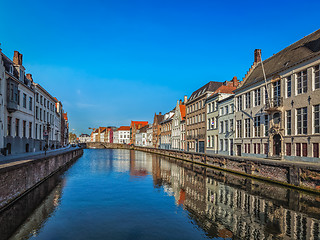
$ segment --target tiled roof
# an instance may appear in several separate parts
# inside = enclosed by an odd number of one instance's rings
[[[149,125],[146,125],[138,130],[140,131],[138,132],[142,133],[146,133],[147,131],[147,127],[148,129]]]
[[[64,116],[65,121],[68,121],[67,113],[63,113],[63,118]]]
[[[269,58],[263,61],[263,64],[267,78],[271,77],[284,70],[290,68],[294,65],[320,54],[320,29],[316,31],[296,42]],[[244,80],[242,85],[237,89],[240,89],[248,85],[264,80],[262,70],[261,63],[258,63],[254,69]]]
[[[131,128],[134,126],[141,125],[141,127],[142,127],[148,124],[148,121],[131,121],[130,129]]]
[[[192,99],[196,98],[204,93],[210,91],[208,92],[213,92],[217,90],[223,83],[224,82],[217,82],[211,81],[205,85],[192,93],[189,99],[189,101],[194,100]]]
[[[119,131],[129,131],[130,130],[130,126],[121,126],[116,130]]]
[[[186,115],[186,108],[185,107],[187,106],[183,105],[179,105],[181,117],[182,120],[185,119]]]

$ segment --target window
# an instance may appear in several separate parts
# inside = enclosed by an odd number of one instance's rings
[[[250,153],[250,144],[247,144],[247,153]]]
[[[245,95],[245,101],[246,99],[245,106],[246,108],[250,108],[251,104],[251,97],[250,92],[247,92]]]
[[[16,119],[16,127],[15,136],[19,136],[19,119]]]
[[[46,107],[46,99],[44,97],[44,107]]]
[[[26,122],[24,119],[23,124],[23,137],[26,137]]]
[[[307,91],[307,70],[303,70],[305,71],[302,71],[298,73],[297,74],[297,94],[299,94],[306,93]]]
[[[255,137],[260,137],[260,133],[261,131],[260,127],[261,125],[260,116],[256,116],[258,117],[254,117],[255,134]]]
[[[32,110],[32,97],[29,97],[29,110]]]
[[[287,110],[286,113],[286,133],[287,135],[291,135],[291,121],[292,123],[291,118],[291,110]]]
[[[307,143],[302,143],[302,156],[307,157]]]
[[[259,106],[261,103],[261,89],[259,88],[257,89],[255,89],[254,94],[254,104],[255,106]]]
[[[36,102],[39,102],[39,93],[36,93]]]
[[[242,109],[242,95],[238,97],[237,98],[237,111],[241,111]]]
[[[250,137],[251,133],[250,135],[250,119],[248,118],[246,119],[245,120],[245,137]]]
[[[291,143],[286,143],[286,154],[287,156],[291,156]]]
[[[260,154],[260,143],[257,143],[257,154]]]
[[[228,108],[228,106],[225,106],[225,114],[228,114],[229,113]]]
[[[11,131],[12,117],[8,117],[7,120],[7,136],[11,136]]]
[[[42,120],[42,109],[40,107],[40,115],[39,113],[40,117],[41,122]]]
[[[40,96],[40,104],[43,105],[43,96]]]
[[[254,142],[253,147],[254,154],[256,154],[256,142],[255,144]]]
[[[220,151],[223,151],[223,141],[224,140],[220,139]]]
[[[211,111],[211,104],[208,104],[207,112],[210,113]]]
[[[315,83],[314,87],[315,89],[319,89],[320,87],[320,71],[319,67],[320,65],[316,65],[318,66],[315,66],[315,72],[314,70],[315,76],[315,80],[314,85]]]
[[[281,95],[281,85],[280,81],[277,81],[273,83],[273,98],[278,99]]]
[[[35,139],[38,139],[38,124],[36,124],[35,133]]]
[[[32,122],[29,122],[29,138],[32,138]]]
[[[237,128],[236,131],[237,138],[241,138],[242,136],[242,120],[237,120],[236,125]]]
[[[280,114],[279,112],[276,113],[274,113],[273,118],[273,123],[276,124],[280,124],[280,119],[281,121]]]
[[[233,113],[234,111],[234,104],[231,104],[230,107],[230,113]]]
[[[300,143],[296,143],[296,156],[301,156],[301,144]]]
[[[220,115],[224,115],[224,109],[222,108],[220,108]]]
[[[305,108],[298,108],[297,111],[297,134],[307,134],[307,107],[303,107]]]
[[[288,78],[287,76],[286,83],[286,95],[287,97],[291,97],[291,76],[289,76]]]
[[[18,106],[19,104],[20,106],[20,91],[19,89],[16,97],[17,101]]]
[[[233,131],[233,119],[230,119],[230,131]]]
[[[26,108],[26,94],[23,94],[23,107]]]
[[[320,105],[318,104],[319,105],[315,105],[314,108],[314,133],[320,133]]]
[[[211,136],[211,147],[214,147],[214,136]]]
[[[210,147],[210,136],[208,136],[207,148],[208,147]]]
[[[228,139],[225,139],[224,148],[225,146],[225,151],[228,151]]]
[[[228,133],[229,131],[228,120],[226,120],[225,123],[225,132]]]
[[[220,121],[220,126],[219,133],[223,133],[224,131],[223,127],[224,123],[223,121]]]

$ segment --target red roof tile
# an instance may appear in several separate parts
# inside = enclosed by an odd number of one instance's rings
[[[186,108],[185,107],[187,106],[183,105],[179,105],[181,116],[182,121],[186,116]]]
[[[116,130],[119,131],[129,131],[130,130],[130,126],[121,126]]]

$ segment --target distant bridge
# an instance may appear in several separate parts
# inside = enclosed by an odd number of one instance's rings
[[[86,144],[85,142],[85,147],[91,149],[131,149],[131,146],[128,144],[118,144],[114,143],[98,142],[87,142]]]

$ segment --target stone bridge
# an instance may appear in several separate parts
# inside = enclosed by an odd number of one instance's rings
[[[114,143],[98,142],[87,142],[86,144],[85,142],[85,147],[91,149],[131,149],[131,146],[127,144],[118,144]]]

